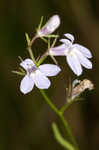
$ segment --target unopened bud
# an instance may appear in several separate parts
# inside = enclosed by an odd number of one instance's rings
[[[59,27],[60,23],[60,19],[58,15],[53,15],[55,16],[52,16],[46,24],[39,30],[37,34],[40,36],[38,37],[42,37],[48,35],[52,33]]]
[[[73,99],[78,96],[87,89],[89,90],[93,90],[94,89],[94,85],[93,84],[90,80],[86,79],[84,79],[84,80],[79,82],[79,84],[72,89],[72,97]]]

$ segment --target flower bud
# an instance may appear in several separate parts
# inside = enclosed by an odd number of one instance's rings
[[[85,79],[82,81],[79,80],[78,82],[79,84],[78,85],[73,87],[72,92],[72,99],[76,98],[78,96],[87,89],[89,90],[93,90],[94,89],[94,85],[93,84],[90,80],[86,79]]]
[[[53,15],[55,16],[52,16],[49,20],[38,32],[39,37],[42,37],[48,35],[52,33],[59,27],[60,23],[60,19],[58,15]]]

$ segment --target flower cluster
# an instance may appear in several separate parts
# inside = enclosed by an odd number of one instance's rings
[[[61,44],[58,46],[53,46],[49,47],[45,53],[45,55],[43,54],[39,60],[37,61],[42,62],[43,62],[44,58],[48,56],[48,55],[54,58],[54,56],[66,56],[66,60],[68,64],[74,73],[75,74],[78,76],[80,76],[81,75],[83,70],[82,67],[82,66],[88,69],[92,69],[92,64],[90,60],[88,59],[92,57],[90,50],[83,46],[79,44],[75,44],[74,41],[74,36],[71,34],[68,33],[64,34],[65,38],[59,40],[63,44]],[[37,65],[39,63],[35,61],[34,60],[32,56],[31,59],[26,59],[20,63],[20,66],[24,68],[26,72],[26,74],[24,78],[23,78],[21,82],[20,89],[22,93],[26,94],[32,90],[35,84],[37,88],[42,89],[48,89],[50,86],[50,80],[47,78],[50,76],[55,76],[62,70],[58,66],[53,64],[49,64]],[[40,24],[40,28],[38,29],[37,30],[36,36],[30,41],[29,37],[27,43],[31,42],[30,43],[29,49],[30,56],[34,54],[33,53],[31,47],[33,43],[36,38],[48,38],[55,37],[58,35],[52,35],[53,32],[59,27],[60,23],[60,17],[57,15],[53,15],[49,20],[42,28]]]

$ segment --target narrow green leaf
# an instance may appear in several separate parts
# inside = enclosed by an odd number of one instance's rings
[[[73,146],[65,139],[63,138],[55,122],[54,124],[53,122],[52,126],[53,132],[56,139],[58,143],[62,146],[67,150],[75,150]]]

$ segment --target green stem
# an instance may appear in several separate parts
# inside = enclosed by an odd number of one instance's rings
[[[72,99],[74,100],[70,99],[70,101],[63,106],[60,110],[60,111],[62,114],[70,107],[68,106],[72,106],[70,105],[76,100]]]
[[[71,98],[73,97],[69,98],[68,97],[67,102],[60,110],[60,111],[63,115],[64,113],[72,104],[78,100],[79,100],[79,97],[77,97],[73,99]]]
[[[63,115],[60,110],[59,111],[56,107],[48,97],[44,90],[40,90],[41,93],[45,100],[53,111],[55,112],[62,122],[65,128],[67,135],[71,141],[75,148],[75,150],[79,150],[79,149],[73,136],[70,128],[66,120],[65,120]]]
[[[60,117],[61,120],[65,128],[67,135],[71,141],[75,148],[75,150],[79,150],[78,146],[73,136],[70,128],[66,120],[62,114],[60,113],[61,114]]]
[[[37,63],[35,64],[38,66],[46,59],[48,55],[47,56],[47,52],[45,52],[41,57]]]
[[[59,114],[59,112],[55,105],[51,102],[44,90],[40,90],[41,93],[45,100],[51,108],[53,111],[54,109],[54,111],[58,116]]]
[[[31,47],[28,47],[28,51],[31,58],[36,65],[36,61],[33,53]]]

